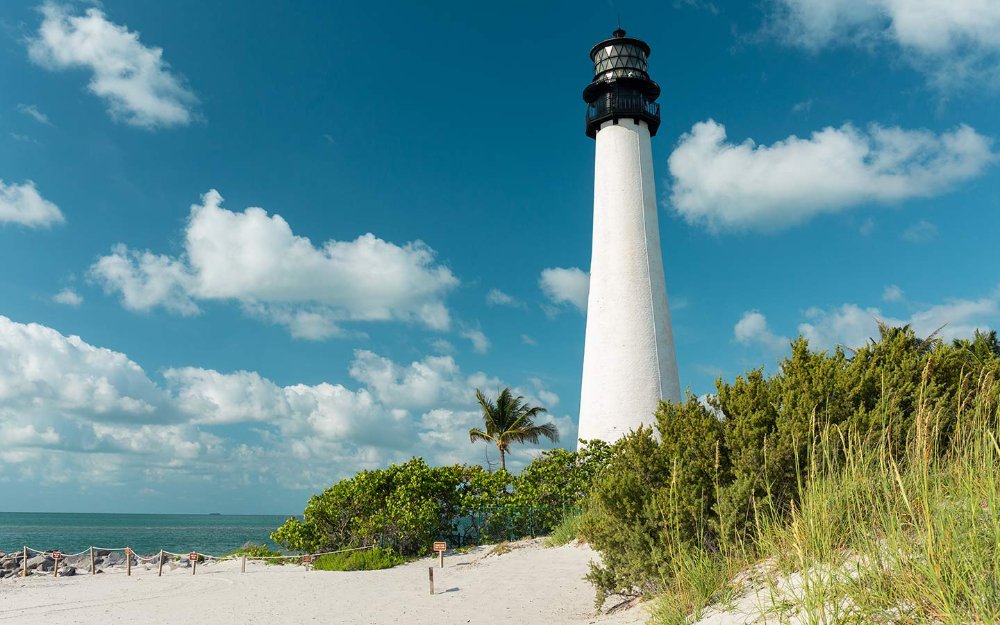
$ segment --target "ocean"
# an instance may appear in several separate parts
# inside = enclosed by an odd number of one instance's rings
[[[9,552],[21,550],[24,545],[37,550],[59,549],[66,553],[80,552],[90,547],[113,548],[130,547],[140,554],[156,553],[161,549],[178,553],[194,551],[211,555],[221,555],[238,548],[247,542],[263,543],[274,549],[279,549],[269,539],[269,534],[286,520],[286,516],[262,515],[153,514],[53,513],[14,513],[0,512],[0,551]]]

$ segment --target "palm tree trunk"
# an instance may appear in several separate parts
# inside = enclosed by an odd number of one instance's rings
[[[506,471],[505,464],[505,453],[503,449],[504,448],[500,448],[501,468],[504,471]]]

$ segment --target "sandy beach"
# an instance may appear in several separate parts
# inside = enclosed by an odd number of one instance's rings
[[[108,625],[119,624],[257,624],[310,623],[366,624],[403,623],[414,625],[460,623],[566,625],[577,624],[638,625],[648,618],[640,607],[608,615],[597,615],[593,608],[594,589],[582,578],[595,554],[588,546],[576,545],[545,549],[539,540],[520,543],[512,552],[489,556],[487,548],[445,558],[445,569],[435,569],[435,595],[429,595],[428,570],[437,560],[428,558],[383,571],[339,572],[307,571],[298,566],[270,566],[252,561],[243,574],[237,560],[199,566],[193,577],[189,568],[175,568],[158,577],[155,567],[137,566],[129,578],[121,567],[96,576],[82,574],[58,579],[45,575],[0,580],[0,621],[22,624],[80,623]]]

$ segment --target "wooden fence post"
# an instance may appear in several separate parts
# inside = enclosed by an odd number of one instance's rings
[[[428,572],[429,570],[429,579],[430,591],[430,595],[434,595],[434,586],[433,573],[434,569],[433,567],[429,567]]]
[[[96,575],[95,557],[93,545],[90,548],[90,552],[91,574]]]
[[[129,547],[125,547],[125,551],[127,570],[127,575],[131,577],[131,551]]]
[[[162,576],[163,563],[164,559],[164,551],[161,549],[159,556],[158,574],[158,578]]]
[[[246,572],[246,554],[243,554],[242,559],[241,572],[244,573]]]
[[[27,577],[27,567],[28,553],[28,549],[25,545],[23,548],[22,572],[22,577]]]

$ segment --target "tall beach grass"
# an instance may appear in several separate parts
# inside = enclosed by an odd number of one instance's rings
[[[798,467],[800,503],[789,512],[773,509],[767,500],[755,503],[753,538],[724,540],[715,551],[688,547],[670,557],[671,569],[664,578],[665,591],[658,600],[652,621],[666,625],[694,622],[709,605],[718,611],[734,608],[738,598],[754,594],[753,609],[768,622],[826,625],[853,623],[943,624],[1000,623],[1000,434],[998,430],[997,381],[988,373],[977,380],[962,380],[979,388],[972,403],[959,396],[956,405],[931,411],[921,400],[909,439],[899,442],[893,423],[887,423],[874,440],[864,440],[835,428],[822,428]],[[944,433],[941,423],[955,423],[952,430]]]

